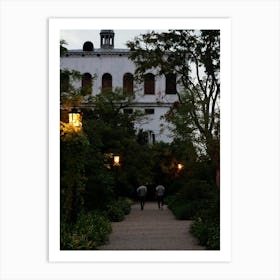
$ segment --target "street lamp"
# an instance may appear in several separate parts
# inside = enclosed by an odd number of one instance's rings
[[[113,166],[120,166],[120,156],[118,155],[114,155],[113,160]]]
[[[69,124],[71,124],[76,128],[81,128],[82,126],[82,117],[80,113],[77,108],[72,108],[70,112],[68,113],[69,117]]]
[[[177,166],[178,171],[181,171],[183,169],[184,165],[180,163],[178,163]]]

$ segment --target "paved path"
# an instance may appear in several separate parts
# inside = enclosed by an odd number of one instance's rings
[[[112,227],[113,231],[110,235],[108,244],[100,247],[97,249],[104,250],[203,250],[204,247],[197,245],[197,241],[189,232],[191,221],[181,220],[177,220],[169,209],[165,205],[163,210],[158,210],[156,202],[146,202],[143,212],[140,210],[140,206],[137,204],[132,205],[131,213],[127,215],[124,221],[112,223]]]

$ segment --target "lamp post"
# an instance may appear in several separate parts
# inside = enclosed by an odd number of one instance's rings
[[[119,173],[120,169],[119,171],[121,165],[120,160],[120,155],[113,155],[113,167],[115,178],[115,184],[116,190],[115,190],[118,195],[119,193]]]
[[[177,166],[178,171],[181,171],[184,167],[185,166],[181,163],[178,163]]]
[[[113,158],[113,166],[120,166],[120,156],[118,155],[114,155]]]
[[[68,112],[69,120],[69,124],[71,124],[74,128],[78,129],[78,130],[82,128],[82,118],[81,114],[78,110],[78,109],[74,107],[74,109],[73,107],[69,113]]]

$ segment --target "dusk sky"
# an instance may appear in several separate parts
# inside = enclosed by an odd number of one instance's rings
[[[91,41],[94,45],[94,48],[100,48],[100,30],[61,30],[61,39],[63,39],[68,43],[67,48],[70,49],[82,49],[83,43],[87,41]],[[115,38],[114,47],[117,48],[127,48],[125,44],[128,40],[133,40],[135,36],[146,33],[153,30],[114,30],[115,34]]]

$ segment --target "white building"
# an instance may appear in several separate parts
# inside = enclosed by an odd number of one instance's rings
[[[90,94],[94,95],[100,93],[103,88],[122,88],[126,90],[135,92],[135,98],[130,109],[127,109],[126,113],[130,113],[132,110],[139,109],[147,114],[147,119],[141,123],[135,124],[136,128],[148,132],[148,141],[151,143],[155,141],[171,142],[170,132],[166,127],[164,120],[160,119],[168,110],[173,103],[178,100],[176,93],[176,77],[173,73],[166,76],[157,77],[153,75],[154,71],[147,72],[142,83],[136,83],[133,79],[133,75],[136,68],[134,64],[128,57],[129,53],[129,49],[118,49],[114,48],[114,37],[115,35],[113,30],[101,30],[100,35],[100,48],[96,48],[92,43],[88,41],[83,44],[82,49],[74,50],[68,50],[65,56],[61,58],[61,69],[65,68],[78,71],[83,74],[82,84],[76,85],[79,86],[87,85],[92,76],[97,76],[93,84]]]

